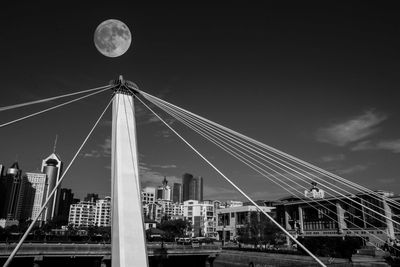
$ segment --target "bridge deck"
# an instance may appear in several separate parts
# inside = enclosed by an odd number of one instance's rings
[[[52,257],[64,257],[68,256],[81,257],[86,257],[111,256],[111,244],[103,244],[99,243],[95,244],[87,243],[89,244],[63,243],[25,243],[15,257],[33,257],[37,256]],[[178,245],[174,243],[149,243],[147,247],[148,256],[169,255],[177,256],[192,255],[207,255],[219,253],[221,249],[218,245],[201,245],[198,247],[193,247],[190,245]],[[0,258],[8,257],[17,244],[13,243],[8,244],[4,243],[0,243]]]

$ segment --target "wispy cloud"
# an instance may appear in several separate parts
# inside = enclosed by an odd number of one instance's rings
[[[391,151],[394,153],[400,153],[400,139],[396,139],[398,140],[394,140],[382,141],[378,142],[376,146],[377,146],[378,149],[382,149]]]
[[[356,165],[341,169],[336,169],[338,170],[334,171],[340,175],[347,174],[349,174],[357,172],[366,171],[364,170],[368,169],[368,165],[361,164],[357,164],[359,165]]]
[[[99,146],[99,149],[94,149],[89,152],[85,152],[81,155],[84,157],[100,158],[101,157],[110,157],[111,155],[111,138],[109,137],[107,137],[104,141],[103,143],[97,145],[98,148]]]
[[[346,160],[344,159],[346,158],[344,154],[333,154],[331,155],[326,155],[321,157],[321,161],[324,162],[329,163],[334,162]]]
[[[177,168],[177,166],[173,164],[162,165],[158,165],[152,164],[154,165],[150,165],[151,167],[164,169],[168,169]]]
[[[316,134],[316,137],[319,142],[329,143],[330,144],[340,146],[345,146],[351,143],[359,141],[376,133],[379,129],[377,126],[382,122],[387,119],[387,115],[379,114],[371,110],[367,111],[363,114],[350,119],[343,122],[337,123],[324,128],[319,129]]]
[[[384,184],[392,184],[396,182],[396,179],[390,178],[380,178],[382,179],[377,179],[378,182]]]
[[[141,183],[143,187],[148,186],[156,186],[161,185],[162,181],[164,178],[164,176],[166,176],[168,181],[171,185],[174,183],[181,183],[181,178],[174,176],[167,176],[157,171],[154,171],[152,168],[148,167],[144,164],[140,164],[139,168],[139,172]]]
[[[204,185],[204,198],[207,199],[227,200],[234,200],[241,199],[242,197],[239,192],[233,189],[229,189],[222,187],[211,187],[213,186]]]
[[[368,140],[366,141],[360,142],[350,149],[354,151],[373,150],[385,150],[390,151],[394,153],[400,153],[400,139],[396,139],[394,140],[385,140],[374,143]]]

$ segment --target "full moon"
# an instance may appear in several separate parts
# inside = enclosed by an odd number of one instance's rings
[[[96,29],[94,36],[94,42],[97,50],[105,56],[110,57],[117,57],[122,55],[129,49],[131,42],[131,34],[129,28],[122,22],[118,20],[114,19],[110,19],[101,23]]]

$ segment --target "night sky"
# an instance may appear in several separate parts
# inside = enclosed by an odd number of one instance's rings
[[[0,10],[0,79],[0,107],[102,86],[121,75],[138,84],[140,89],[216,122],[373,189],[382,189],[400,193],[399,173],[400,169],[400,29],[399,10],[392,6],[358,2],[342,4],[331,2],[323,4],[289,3],[278,5],[272,1],[265,5],[213,4],[183,5],[131,5],[116,4],[83,6],[70,3],[66,4],[18,6],[2,6]],[[110,100],[111,91],[84,100],[0,129],[0,163],[8,167],[17,159],[24,172],[39,170],[42,159],[52,153],[54,140],[58,133],[57,151],[66,166],[100,114]],[[142,185],[160,185],[164,175],[172,183],[180,180],[184,172],[204,176],[204,194],[206,199],[244,199],[212,170],[138,103],[136,103]],[[62,187],[71,188],[80,199],[87,193],[110,194],[110,161],[111,111],[106,116],[66,176]],[[196,134],[183,130],[184,135],[253,198],[273,200],[285,196],[286,192],[273,186],[247,167],[238,163]],[[133,38],[130,49],[122,57],[108,58],[97,52],[93,42],[93,34],[97,26],[106,19],[120,19],[130,28]],[[0,124],[65,101],[58,100],[49,103],[0,112]]]

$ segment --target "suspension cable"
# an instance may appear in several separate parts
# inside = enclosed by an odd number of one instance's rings
[[[211,121],[193,113],[183,109],[170,103],[163,100],[150,95],[146,93],[144,93],[147,100],[151,102],[156,101],[166,104],[194,117],[204,121],[212,125],[217,128],[225,130],[236,138],[240,137],[250,142],[258,145],[265,148],[265,147],[270,147],[260,142],[238,133],[230,129]],[[380,201],[382,199],[388,202],[394,202],[396,205],[400,205],[400,204],[384,196],[378,194],[368,189],[363,191],[357,190],[363,193],[368,190],[370,191],[371,197],[376,199]],[[329,176],[329,171],[327,174],[313,168],[312,170],[329,178],[335,179]],[[287,156],[294,158],[294,159],[288,158],[293,161],[307,168],[311,168],[303,164],[298,162],[295,157],[289,155]],[[277,154],[287,159],[288,159],[284,154],[284,153],[280,151],[275,149],[277,151],[271,151]],[[355,185],[350,185],[340,180],[338,181],[345,185],[354,189]],[[267,153],[271,156],[283,161],[283,160],[271,154]],[[320,177],[310,174],[316,178],[321,179]],[[339,177],[349,183],[353,183],[346,180],[346,179]],[[302,169],[299,169],[304,172],[309,173]],[[254,147],[251,143],[249,145]],[[344,189],[340,188],[341,190],[345,191]],[[375,212],[374,209],[370,211]],[[371,205],[375,205],[372,202]],[[334,186],[338,188],[335,184]],[[288,163],[286,164],[293,165]],[[327,171],[322,170],[325,172]]]
[[[183,115],[171,114],[170,112],[159,106],[157,106],[170,115],[184,124],[205,138],[219,147],[251,168],[256,171],[269,180],[273,182],[291,194],[294,194],[286,188],[269,177],[267,176],[272,176],[278,181],[290,187],[301,194],[303,194],[300,191],[287,183],[283,181],[278,179],[275,175],[267,171],[261,167],[250,161],[253,160],[265,167],[273,171],[284,178],[301,187],[307,190],[307,188],[294,181],[288,177],[264,164],[257,160],[247,155],[241,151],[237,148],[227,143],[227,141],[215,141],[223,139],[216,137],[211,137],[208,131],[204,130],[204,126],[194,126],[194,122],[188,122],[188,119],[184,119],[179,116],[185,116]],[[231,149],[227,148],[225,144],[229,145],[228,146],[250,158],[251,160],[247,159]],[[368,233],[379,241],[386,242],[374,234]],[[325,209],[323,205],[317,201],[309,197],[313,202]],[[301,200],[302,202],[308,205],[318,211],[318,209],[302,199]],[[365,240],[367,239],[350,229],[348,230]],[[380,231],[380,229],[371,224],[367,222],[367,224]],[[328,200],[325,200],[333,206],[337,205]],[[340,223],[339,221],[327,215],[327,217],[331,219]],[[351,224],[353,224],[350,220],[343,219]],[[362,230],[362,228],[354,224],[358,229]],[[380,249],[379,248],[373,244],[376,248]]]
[[[20,248],[31,230],[34,226],[36,222],[41,215],[50,200],[60,185],[65,176],[77,157],[84,146],[90,137],[92,133],[102,118],[105,113],[112,102],[113,98],[109,101],[109,102],[106,107],[101,114],[94,124],[90,131],[80,146],[67,167],[65,171],[47,198],[45,202],[42,206],[38,214],[31,223],[18,243],[7,260],[4,264],[3,267],[8,267],[9,265]]]
[[[75,95],[89,92],[103,89],[112,87],[112,85],[105,85],[107,86],[102,86],[86,90],[84,90],[72,93],[47,98],[33,101],[17,104],[12,105],[3,107],[0,107],[0,112],[3,111],[17,108],[31,105],[35,104],[42,103],[58,99]]]
[[[156,113],[145,103],[137,96],[135,97],[148,109],[164,124],[184,142],[188,146],[197,154],[208,164],[217,172],[229,183],[246,198],[261,212],[269,219],[280,229],[299,246],[318,263],[322,266],[326,267],[326,265],[295,238],[285,229],[278,223],[266,212],[258,205],[243,191],[234,183],[226,176],[206,158],[194,147],[184,138],[177,132],[164,120]]]
[[[100,93],[110,89],[111,87],[107,86],[107,88],[100,90],[97,91],[78,98],[65,102],[49,108],[31,114],[14,120],[6,123],[0,124],[0,128],[10,125],[15,123],[29,118],[49,111],[66,105],[72,103]]]
[[[367,192],[374,196],[376,196],[378,200],[383,199],[391,203],[396,206],[400,207],[400,204],[393,200],[383,195],[380,195],[373,191],[367,188],[345,179],[337,175],[322,169],[316,166],[283,152],[249,137],[232,130],[219,124],[186,110],[170,103],[161,99],[144,92],[140,91],[146,99],[150,101],[149,97],[172,106],[189,114],[207,122],[215,126],[223,129],[232,134],[240,137],[261,147],[279,155],[296,163],[312,170],[329,178],[342,183],[347,186],[352,188],[356,188],[363,193]]]
[[[226,135],[222,133],[222,134],[215,130],[209,127],[203,123],[195,120],[189,116],[184,114],[183,113],[178,111],[174,110],[173,112],[171,108],[168,109],[175,114],[181,114],[181,116],[185,116],[187,119],[191,119],[192,121],[196,121],[196,123],[201,124],[200,128],[204,127],[210,130],[211,131],[216,132],[217,135],[222,136],[226,137]],[[289,172],[285,169],[257,155],[250,151],[251,154],[263,160],[277,168],[284,171],[290,175],[304,182],[304,180],[297,176]],[[231,140],[230,142],[234,143],[240,147],[242,147],[247,151],[248,151],[253,149],[249,148],[239,141],[233,140],[228,136],[227,138]],[[312,179],[302,173],[300,173],[287,166],[286,165],[281,163],[274,160],[273,161],[279,163],[277,164],[282,165],[286,168],[311,180],[313,180]],[[379,217],[384,217],[387,219],[393,221],[391,222],[397,223],[390,218],[375,211],[379,216],[375,216],[374,218],[383,223],[387,223],[379,218]],[[356,209],[362,212],[362,210],[350,204],[346,203],[342,200],[336,197],[332,194],[328,192],[326,192],[343,203],[347,204]],[[256,160],[257,162],[279,174],[285,178],[290,179],[281,173],[275,170]],[[156,103],[158,104],[151,102],[172,116],[176,118],[176,117],[162,107],[158,105],[162,105],[166,108],[162,103]],[[372,226],[374,228],[379,229],[374,226],[368,222],[366,222],[367,224]],[[367,206],[366,206],[361,203],[360,206],[368,208]],[[330,189],[328,186],[327,188],[335,192],[337,191]],[[385,210],[378,206],[375,206],[383,210],[384,211]],[[222,140],[222,137],[220,137],[217,139]],[[308,189],[303,186],[300,186],[306,189]],[[261,154],[265,157],[267,157],[265,155]],[[239,151],[236,147],[235,149]],[[249,157],[248,155],[245,156]],[[240,145],[237,144],[239,143]]]
[[[210,134],[206,131],[200,126],[193,126],[194,122],[188,122],[188,118],[184,119],[179,116],[186,116],[184,115],[171,114],[169,111],[159,106],[157,106],[170,115],[184,124],[205,138],[219,147],[251,168],[269,180],[282,188],[291,194],[294,194],[292,192],[277,182],[278,181],[291,188],[297,192],[301,195],[303,194],[300,191],[284,181],[280,180],[273,174],[267,171],[256,164],[252,162],[231,149],[227,148],[226,145],[221,144],[221,142],[226,144],[226,141],[216,141],[216,140],[221,140],[221,138],[215,137],[210,137]],[[271,170],[295,184],[307,190],[307,188],[294,181],[281,173],[250,157],[250,158],[257,162],[263,166]],[[317,208],[304,200],[300,198],[301,201],[317,211]],[[322,204],[315,200],[310,197],[307,197],[312,201],[323,208],[326,209]],[[368,233],[379,241],[386,242],[374,234]],[[366,241],[369,241],[364,237],[363,237],[352,230],[347,229]],[[239,149],[229,144],[227,145],[243,154],[249,157],[249,156],[240,151]],[[325,216],[340,224],[339,220],[332,217],[328,215]],[[380,229],[371,224],[367,222],[365,222],[374,228],[380,231]],[[336,205],[327,199],[327,202],[334,206]],[[344,219],[346,221],[353,224],[350,220]],[[274,180],[268,176],[274,177],[277,181]],[[358,229],[362,230],[362,228],[355,225]],[[375,244],[372,245],[379,249]],[[333,210],[332,213],[337,214]]]

